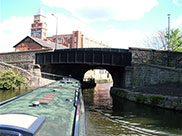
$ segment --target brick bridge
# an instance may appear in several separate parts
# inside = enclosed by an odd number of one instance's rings
[[[78,48],[76,49],[68,49],[56,50],[53,52],[41,53],[37,53],[36,56],[36,63],[40,65],[41,67],[41,71],[55,74],[59,74],[64,76],[68,76],[70,75],[74,78],[78,79],[79,80],[83,80],[84,75],[88,70],[93,69],[106,69],[112,76],[114,82],[114,86],[115,86],[119,87],[124,86],[124,75],[123,77],[125,67],[127,66],[131,66],[131,54],[128,50],[122,49],[102,48]]]

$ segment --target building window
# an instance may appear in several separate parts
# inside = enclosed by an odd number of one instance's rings
[[[74,48],[77,48],[77,37],[74,37]]]
[[[77,37],[74,37],[74,42],[77,42]]]
[[[58,43],[62,43],[62,38],[58,38]]]
[[[74,44],[74,48],[77,48],[76,41]]]

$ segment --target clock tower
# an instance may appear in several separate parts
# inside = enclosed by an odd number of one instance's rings
[[[34,37],[39,38],[43,40],[46,39],[47,35],[47,25],[45,21],[45,17],[42,13],[42,12],[41,8],[40,8],[37,14],[38,15],[34,15],[34,22],[31,26],[31,36]]]

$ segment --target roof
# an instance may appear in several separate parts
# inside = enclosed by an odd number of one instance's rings
[[[55,46],[55,43],[53,42],[47,41],[37,38],[32,37],[30,36],[26,36],[26,37],[14,46],[13,47],[15,48],[26,39],[29,38],[31,39],[38,44],[43,47],[49,48],[53,48],[54,50]],[[57,44],[57,49],[61,49],[68,48],[66,46],[59,44]]]
[[[75,91],[79,89],[80,85],[78,81],[73,79],[74,80],[70,79],[65,78],[65,79],[58,81],[38,89],[34,90],[31,91],[21,96],[16,97],[18,98],[1,105],[1,102],[0,104],[0,115],[3,114],[8,115],[4,113],[16,113],[16,115],[15,119],[18,115],[20,120],[16,119],[15,120],[11,122],[17,121],[15,125],[17,126],[17,123],[21,127],[25,128],[26,124],[24,122],[24,118],[20,118],[19,116],[23,114],[26,115],[37,115],[34,117],[44,117],[46,118],[41,128],[36,134],[36,135],[43,136],[56,136],[60,135],[65,136],[71,136],[72,134],[74,120],[76,108],[74,105]],[[33,106],[33,102],[37,101],[44,97],[45,95],[50,94],[50,93],[55,95],[54,99],[47,104],[40,103],[38,106]],[[0,117],[0,121],[6,119]],[[13,125],[13,123],[9,122],[8,123],[9,125]],[[0,124],[0,128],[5,124]],[[12,115],[10,119],[14,118],[12,117]]]

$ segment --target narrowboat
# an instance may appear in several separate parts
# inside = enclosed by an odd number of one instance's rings
[[[70,78],[63,78],[63,79],[42,87],[21,95],[2,102],[0,104],[0,136],[85,136],[85,113],[83,100],[80,86],[80,82],[74,79]]]

